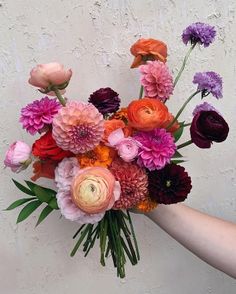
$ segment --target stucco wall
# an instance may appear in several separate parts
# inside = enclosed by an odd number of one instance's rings
[[[224,80],[224,97],[220,102],[208,96],[210,102],[216,106],[227,120],[231,128],[228,140],[222,144],[214,144],[210,150],[201,150],[192,146],[185,149],[185,154],[191,159],[185,165],[192,178],[194,186],[187,204],[206,212],[236,222],[236,176],[235,172],[236,144],[236,79],[236,24],[235,19],[236,5],[234,0],[189,1],[177,0],[109,0],[105,1],[77,0],[1,0],[0,5],[0,88],[1,94],[0,137],[1,161],[9,144],[17,138],[32,143],[32,138],[24,132],[18,124],[20,107],[33,100],[40,97],[35,90],[27,84],[30,69],[38,63],[44,63],[56,60],[72,68],[75,72],[66,95],[72,99],[86,100],[90,93],[102,86],[110,86],[120,93],[124,105],[137,96],[139,91],[137,70],[128,69],[132,59],[129,53],[129,46],[140,37],[149,37],[158,38],[166,42],[169,47],[168,65],[176,72],[187,49],[182,43],[180,37],[183,29],[192,22],[199,21],[207,22],[216,26],[218,32],[216,40],[213,45],[206,49],[196,49],[191,56],[190,66],[184,74],[169,104],[172,111],[176,111],[185,98],[194,88],[190,82],[195,71],[213,70],[220,73]],[[12,173],[2,167],[0,171],[1,175],[0,190],[0,293],[9,294],[25,294],[104,293],[121,294],[126,293],[143,294],[192,293],[190,294],[223,293],[232,294],[236,292],[236,281],[205,264],[182,247],[156,226],[142,216],[133,216],[142,258],[140,263],[134,267],[127,265],[127,278],[120,280],[115,277],[115,272],[110,261],[105,269],[100,266],[96,248],[85,260],[80,252],[72,259],[68,255],[73,245],[72,236],[77,228],[76,224],[59,218],[59,213],[52,215],[35,230],[36,215],[20,225],[15,225],[16,212],[6,213],[1,210],[21,194],[11,184]],[[186,120],[190,119],[194,101],[188,108],[185,114]],[[30,171],[16,176],[19,181],[31,175]]]

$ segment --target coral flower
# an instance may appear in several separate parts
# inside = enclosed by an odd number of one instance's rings
[[[103,167],[108,167],[111,163],[116,154],[115,150],[114,149],[109,147],[102,144],[101,144],[97,146],[92,150],[86,153],[77,155],[77,157],[79,164],[81,168],[88,167],[94,167],[98,166]]]
[[[128,107],[128,117],[130,125],[138,130],[147,131],[153,130],[153,129],[162,127],[169,119],[169,114],[168,109],[162,102],[158,100],[153,98],[148,98],[146,97],[140,100],[135,100],[130,103]]]
[[[121,108],[118,112],[114,113],[111,117],[111,119],[113,119],[122,120],[126,125],[128,122],[127,108]]]
[[[131,54],[135,56],[135,58],[131,66],[131,68],[133,68],[137,67],[142,64],[143,64],[148,60],[159,60],[163,62],[166,62],[167,54],[167,47],[165,43],[159,40],[151,39],[152,38],[148,39],[140,39],[135,43],[134,43],[130,49]]]
[[[44,178],[53,179],[55,178],[55,170],[58,164],[59,163],[53,160],[38,160],[40,161],[35,161],[33,164],[33,175],[31,178],[32,181],[35,181],[42,177]]]
[[[132,131],[130,127],[126,126],[124,122],[122,120],[116,119],[112,119],[110,120],[106,120],[104,124],[104,129],[105,127],[103,138],[103,142],[107,143],[107,140],[110,134],[114,131],[118,129],[122,129],[126,137],[130,136]]]
[[[71,101],[67,103],[65,107],[62,107],[58,113],[54,118],[53,123],[53,136],[58,146],[65,150],[68,150],[76,154],[79,153],[83,153],[87,152],[91,150],[97,145],[98,145],[102,138],[104,130],[104,122],[102,114],[91,104],[82,103],[82,102]]]
[[[147,175],[144,169],[140,167],[134,162],[125,162],[121,159],[117,159],[113,161],[110,170],[115,177],[119,182],[121,186],[121,191],[120,200],[116,201],[113,208],[120,209],[127,209],[135,207],[139,202],[145,200],[147,196],[148,192],[148,180]]]
[[[162,62],[158,61],[148,61],[146,64],[139,67],[141,74],[141,83],[144,87],[146,97],[161,99],[159,100],[164,101],[169,98],[172,93],[174,88],[173,83],[173,79],[166,64]]]

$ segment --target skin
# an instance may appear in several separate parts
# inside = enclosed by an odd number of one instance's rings
[[[146,214],[149,218],[180,243],[186,248],[203,260],[212,266],[221,271],[234,278],[236,278],[236,224],[229,222],[223,220],[203,213],[179,203],[180,204],[164,205],[160,205],[154,210]]]

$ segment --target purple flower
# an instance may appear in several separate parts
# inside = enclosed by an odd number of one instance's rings
[[[156,170],[162,169],[166,164],[170,162],[171,157],[173,156],[176,150],[176,145],[174,144],[174,140],[171,134],[164,129],[158,129],[158,128],[151,131],[145,132],[138,132],[134,137],[134,139],[141,143],[139,150],[138,158],[137,162],[140,167],[145,167],[151,171]]]
[[[40,100],[36,100],[29,104],[25,107],[21,109],[21,114],[20,121],[22,124],[24,129],[25,129],[32,135],[36,134],[38,132],[43,130],[46,126],[51,124],[53,120],[54,115],[57,113],[61,106],[59,102],[57,102],[57,99],[50,99],[46,96]]]
[[[198,85],[198,90],[202,92],[202,97],[206,96],[210,93],[215,97],[218,99],[218,98],[222,98],[222,78],[216,73],[212,71],[210,71],[208,72],[196,73],[194,76],[193,83]]]
[[[195,44],[198,43],[202,45],[203,43],[204,47],[208,47],[214,40],[216,33],[216,31],[214,27],[200,22],[197,22],[190,25],[183,31],[182,38],[183,41],[186,46],[188,42],[191,42],[191,44]]]
[[[103,115],[116,112],[119,108],[120,104],[120,99],[118,93],[117,93],[113,90],[111,88],[107,87],[108,88],[101,88],[90,95],[89,99],[88,101],[94,105],[99,111],[99,112],[103,114]]]
[[[193,116],[195,116],[198,112],[203,111],[211,111],[211,110],[216,112],[220,114],[212,105],[207,102],[204,102],[204,103],[197,105],[193,111]]]

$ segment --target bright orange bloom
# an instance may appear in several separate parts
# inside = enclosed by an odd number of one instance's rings
[[[35,161],[33,164],[33,171],[34,175],[31,178],[32,181],[36,181],[37,180],[41,177],[52,179],[54,179],[55,175],[55,168],[57,167],[58,163],[58,162],[51,160],[41,160],[43,161],[38,160],[40,161]]]
[[[116,153],[114,149],[101,144],[97,146],[92,150],[86,153],[77,155],[76,157],[77,157],[79,164],[81,168],[90,167],[108,167],[111,163],[116,155]]]
[[[107,142],[107,139],[112,132],[120,128],[123,130],[125,137],[131,136],[132,130],[129,126],[128,128],[123,121],[118,119],[112,119],[110,120],[106,120],[104,124],[105,129],[103,137],[103,142]]]
[[[130,68],[134,68],[139,66],[144,63],[148,60],[159,60],[162,62],[166,62],[167,54],[167,47],[165,43],[159,40],[151,39],[140,39],[135,43],[134,43],[130,49],[131,54],[135,56],[135,58]]]
[[[149,212],[155,208],[156,208],[158,204],[149,197],[147,197],[147,198],[139,203],[136,208],[137,209],[142,212],[145,213],[145,212]]]
[[[128,114],[129,124],[134,128],[138,130],[144,131],[148,131],[152,130],[156,128],[162,128],[164,124],[168,121],[169,121],[170,116],[169,115],[168,108],[161,101],[157,99],[149,98],[146,97],[140,100],[135,100],[130,103],[128,107]]]

